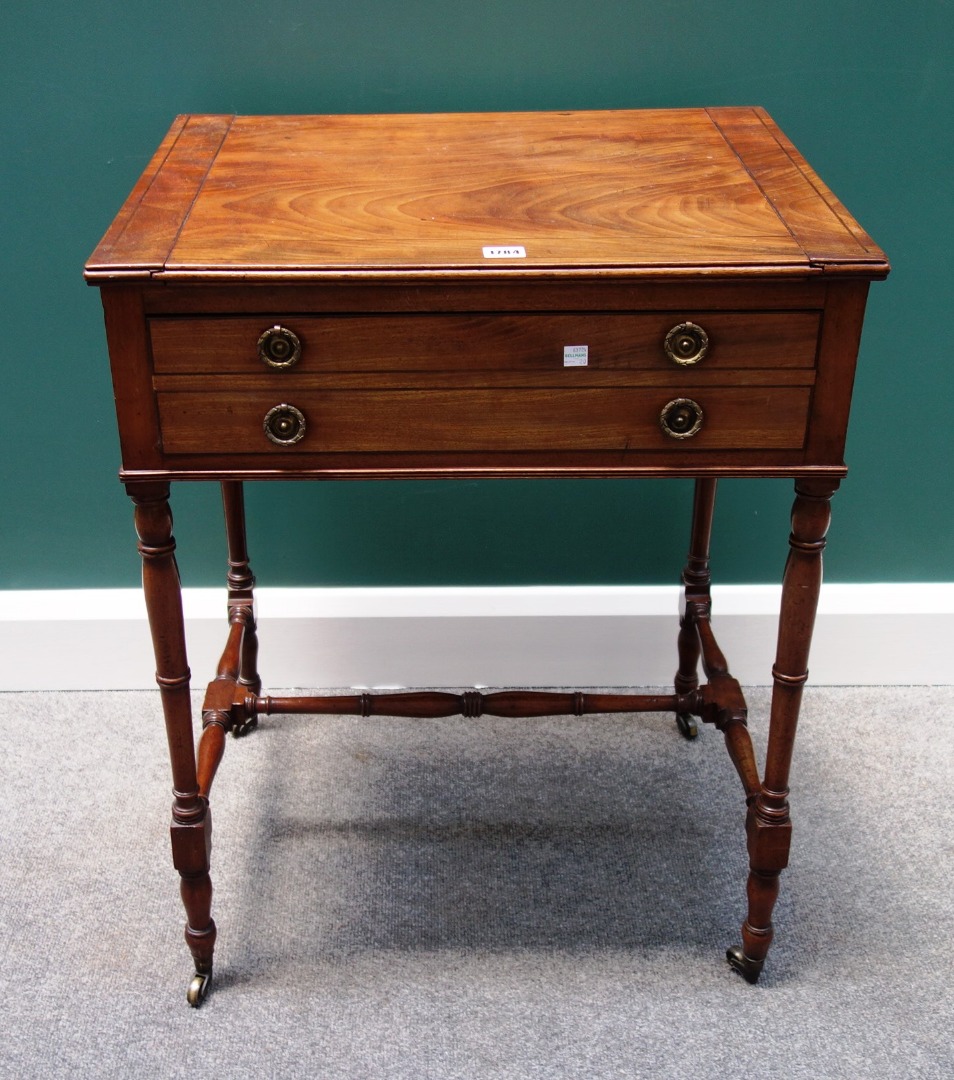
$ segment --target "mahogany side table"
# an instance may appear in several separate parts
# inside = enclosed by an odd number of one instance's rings
[[[173,777],[172,849],[187,917],[185,936],[196,965],[187,1000],[198,1006],[210,983],[216,928],[211,916],[209,791],[229,733],[244,734],[267,712],[496,716],[671,711],[689,738],[698,718],[721,731],[747,801],[748,911],[729,964],[751,982],[758,980],[772,937],[771,916],[790,843],[788,776],[819,588],[830,499],[846,471],[843,456],[855,364],[869,282],[887,275],[888,261],[762,109],[708,109],[501,114],[251,117],[188,114],[175,123],[85,268],[88,281],[101,289],[121,440],[123,481],[133,502]],[[673,694],[658,696],[574,692],[416,693],[275,699],[262,695],[243,502],[243,481],[409,478],[693,477],[695,496]],[[766,762],[760,773],[746,724],[746,704],[710,626],[709,540],[717,479],[744,476],[793,478],[796,492],[785,572]],[[228,540],[228,642],[207,692],[196,754],[179,583],[168,497],[172,480],[221,482]]]

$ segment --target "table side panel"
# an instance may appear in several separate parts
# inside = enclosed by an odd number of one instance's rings
[[[866,279],[831,281],[828,290],[829,294],[823,317],[819,346],[817,374],[806,446],[806,456],[809,461],[818,462],[843,460],[848,427],[854,380],[869,285]]]
[[[147,324],[143,310],[143,292],[137,284],[113,285],[101,290],[123,465],[123,470],[156,470],[162,468],[161,437],[156,397],[152,383],[151,358]]]

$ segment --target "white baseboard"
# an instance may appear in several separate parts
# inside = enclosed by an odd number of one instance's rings
[[[258,593],[262,674],[267,687],[532,686],[645,686],[670,684],[674,672],[679,593],[676,587],[585,586],[577,587],[328,589],[261,589]],[[139,590],[0,592],[0,690],[138,689],[155,686],[150,640]],[[811,660],[811,682],[817,685],[954,684],[954,583],[904,584],[825,585],[820,603]],[[724,586],[713,589],[714,625],[721,647],[743,686],[770,683],[780,588],[773,586]],[[213,673],[225,640],[223,590],[185,590],[184,604],[194,685],[203,687]]]

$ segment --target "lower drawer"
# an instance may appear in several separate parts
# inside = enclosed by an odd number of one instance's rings
[[[664,432],[659,416],[672,401],[687,398],[684,387],[562,389],[342,390],[266,392],[180,391],[159,392],[158,399],[163,449],[166,454],[320,454],[342,452],[427,452],[589,450],[617,451],[664,450],[798,449],[804,445],[811,395],[810,387],[707,387],[692,398],[702,411],[700,429],[689,437],[677,438]],[[287,403],[304,417],[304,435],[292,446],[277,445],[266,436],[264,422],[271,409]]]

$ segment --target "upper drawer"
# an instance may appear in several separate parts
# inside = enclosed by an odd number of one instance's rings
[[[672,369],[678,365],[666,355],[666,337],[673,328],[688,321],[701,327],[709,341],[699,368],[813,368],[820,320],[818,311],[781,312],[688,312],[676,317],[672,312],[537,314],[378,314],[315,316],[153,317],[149,320],[154,366],[156,373],[255,373],[290,370],[299,372],[429,370],[558,370],[569,360],[579,362],[582,346],[586,346],[586,363],[591,368]],[[295,337],[284,336],[285,348],[300,342],[300,357],[288,368],[275,369],[260,356],[259,338],[273,327],[282,327]]]

